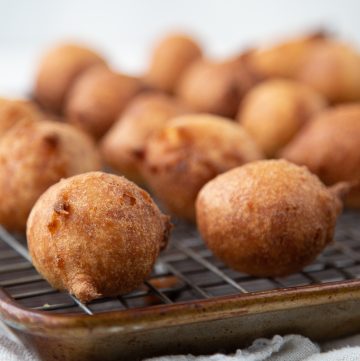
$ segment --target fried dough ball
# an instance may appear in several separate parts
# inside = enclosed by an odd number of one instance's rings
[[[0,144],[0,224],[12,231],[24,231],[27,219],[31,209],[38,198],[47,188],[61,179],[80,173],[100,169],[101,165],[97,150],[91,139],[84,133],[67,124],[43,120],[37,121],[24,120],[19,122],[2,137]]]
[[[259,77],[264,78],[279,77],[292,78],[296,77],[298,71],[304,58],[314,45],[318,44],[326,39],[326,34],[320,32],[305,36],[288,40],[269,47],[261,48],[254,51],[249,54],[248,59],[252,69]]]
[[[202,188],[196,201],[197,222],[200,233],[210,250],[226,264],[233,269],[256,276],[267,277],[283,276],[299,271],[314,260],[321,251],[332,241],[336,219],[342,208],[339,196],[344,190],[345,185],[331,189],[326,188],[317,177],[306,169],[283,160],[266,160],[251,163],[231,170],[215,178]]]
[[[230,120],[216,116],[203,114],[197,115],[192,114],[177,117],[172,120],[160,131],[149,139],[145,152],[145,157],[142,170],[145,180],[154,193],[173,214],[191,221],[195,220],[195,211],[194,207],[196,196],[203,185],[218,174],[248,162],[262,158],[262,155],[255,143],[243,128]]]
[[[179,34],[173,34],[161,40],[154,50],[150,66],[144,79],[152,86],[157,89],[167,92],[173,92],[175,89],[181,76],[186,69],[193,61],[202,56],[202,50],[195,40],[185,35]]]
[[[142,88],[142,83],[136,78],[116,73],[105,67],[104,66],[94,67],[79,77],[72,88],[68,98],[65,111],[68,121],[84,130],[95,138],[99,140],[111,126],[128,103]]]
[[[334,41],[329,40],[318,44],[307,54],[299,70],[298,79],[312,87],[321,93],[333,102],[360,101],[360,55],[349,45]]]
[[[358,186],[353,188],[346,199],[346,204],[352,207],[360,208],[360,103],[354,103],[335,107],[321,113],[304,128],[283,150],[280,155],[294,163],[307,166],[311,172],[317,174],[322,181],[327,185],[331,185],[340,181],[359,182]]]
[[[217,63],[204,59],[200,59],[191,65],[184,74],[180,81],[177,91],[178,97],[196,111],[210,113],[232,118],[235,116],[241,98],[254,83],[252,77],[248,72],[240,59]]]
[[[37,120],[42,118],[43,116],[38,108],[31,102],[26,100],[18,99],[8,99],[0,97],[0,138],[12,127],[19,121],[23,119],[28,119]]]
[[[79,45],[73,44],[63,44],[52,49],[44,55],[39,66],[35,84],[34,94],[37,100],[41,105],[49,110],[56,112],[61,112],[67,95],[70,88],[77,76],[87,69],[94,65],[105,64],[104,60],[100,55],[89,49]]]
[[[176,116],[184,113],[188,110],[174,98],[163,94],[155,93],[139,94],[129,105],[103,139],[101,145],[101,150],[104,160],[114,169],[127,177],[139,183],[143,183],[140,168],[143,157],[145,145],[149,137],[157,131],[164,127],[167,121]]]
[[[313,115],[323,109],[326,105],[326,101],[323,96],[310,88],[294,81],[282,79],[272,79],[259,84],[249,91],[241,103],[238,115],[238,121],[249,133],[268,157],[274,156],[281,148],[285,146]]]
[[[30,214],[27,227],[27,235],[29,250],[35,267],[49,282],[56,289],[67,290],[83,302],[106,296],[114,296],[132,291],[138,287],[150,273],[160,250],[166,246],[170,226],[168,217],[163,215],[146,192],[125,178],[100,172],[90,172],[63,180],[49,188],[39,199]]]

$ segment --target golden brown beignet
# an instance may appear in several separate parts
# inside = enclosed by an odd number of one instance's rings
[[[244,65],[241,58],[221,62],[214,62],[204,59],[200,59],[195,62],[189,67],[180,80],[177,90],[177,94],[182,101],[196,111],[201,112],[215,114],[231,118],[235,116],[240,101],[244,94],[254,85],[255,81]]]
[[[291,80],[281,79],[274,79],[263,82],[251,89],[245,96],[240,106],[237,119],[240,123],[249,133],[268,157],[272,157],[293,138],[312,116],[323,109],[327,104],[326,99],[320,94],[305,85]]]
[[[305,57],[298,72],[298,79],[324,95],[330,102],[337,102],[360,101],[360,57],[359,52],[349,45],[332,40],[328,40],[320,43],[313,47],[311,51]]]
[[[54,112],[58,113],[62,111],[68,92],[77,76],[87,69],[95,65],[101,64],[105,65],[104,59],[98,54],[92,50],[77,44],[63,44],[49,50],[43,57],[39,66],[35,84],[34,95],[38,102],[45,108]]]
[[[28,247],[35,267],[55,288],[68,291],[84,302],[106,296],[114,296],[132,291],[138,287],[150,273],[160,250],[166,246],[170,226],[168,217],[163,215],[147,193],[125,178],[100,172],[91,172],[62,180],[51,187],[39,198],[30,215],[27,227]]]
[[[145,77],[146,82],[156,89],[172,93],[175,89],[179,80],[186,69],[192,62],[202,56],[202,51],[199,45],[196,41],[188,36],[181,34],[172,34],[161,40],[154,50],[149,68]]]
[[[79,77],[73,86],[68,97],[65,111],[68,121],[82,129],[97,139],[101,138],[112,125],[132,98],[143,89],[143,84],[136,78],[114,72],[107,68],[102,66],[93,67]]]
[[[360,103],[353,103],[355,104],[341,105],[329,109],[321,113],[312,120],[283,150],[279,155],[297,164],[304,165],[308,167],[310,171],[318,175],[323,182],[329,186],[341,181],[348,181],[353,183],[353,188],[346,198],[346,205],[359,208],[360,206]]]
[[[284,160],[266,160],[250,163],[224,173],[206,184],[199,193],[196,204],[197,222],[200,233],[210,250],[226,264],[235,270],[262,277],[284,276],[299,271],[314,260],[321,251],[332,241],[336,219],[342,208],[338,193],[343,192],[347,185],[341,185],[335,189],[327,189],[316,176],[312,174],[304,167],[300,167]]]
[[[190,114],[177,117],[170,121],[164,128],[149,139],[145,152],[145,157],[142,170],[145,179],[150,188],[169,210],[176,215],[192,221],[195,219],[195,200],[198,192],[205,183],[219,174],[237,166],[262,158],[262,154],[253,140],[241,126],[226,118],[205,114]]]
[[[24,231],[28,215],[32,207],[40,195],[50,186],[63,178],[93,170],[99,170],[101,166],[97,150],[93,142],[86,134],[67,124],[50,121],[39,121],[23,120],[14,126],[3,136],[0,142],[0,224],[13,231]]]
[[[156,93],[139,94],[129,105],[113,126],[104,137],[101,144],[101,151],[104,159],[108,165],[128,178],[139,183],[143,182],[140,169],[147,140],[153,134],[163,128],[170,119],[176,116],[187,112],[187,108],[175,99],[164,94]]]
[[[313,46],[323,42],[327,37],[325,33],[320,32],[316,33],[289,39],[270,46],[262,47],[249,53],[247,60],[253,71],[261,78],[271,78],[275,77],[290,78],[295,78],[304,59],[311,50]]]

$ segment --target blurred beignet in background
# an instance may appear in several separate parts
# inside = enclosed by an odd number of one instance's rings
[[[241,102],[237,118],[240,123],[249,133],[268,157],[272,157],[293,138],[296,134],[308,121],[312,116],[323,109],[327,104],[326,99],[319,93],[303,84],[290,80],[275,78],[263,82],[251,89],[245,96]]]
[[[193,221],[195,217],[195,200],[198,192],[205,183],[219,174],[242,164],[262,158],[262,154],[253,140],[242,127],[229,119],[207,114],[190,114],[177,117],[168,122],[164,128],[152,136],[147,143],[142,171],[146,182],[155,195],[166,207],[169,211],[182,218]]]
[[[200,45],[195,40],[188,36],[183,34],[170,34],[158,43],[153,51],[152,57],[149,68],[144,78],[147,83],[156,89],[166,92],[171,93],[176,89],[179,80],[188,66],[195,60],[202,56],[202,51]]]
[[[89,172],[60,181],[47,190],[36,203],[30,215],[27,227],[27,235],[29,250],[35,267],[56,289],[67,290],[81,301],[86,302],[100,297],[113,296],[130,292],[139,287],[149,275],[160,251],[166,246],[170,228],[169,218],[161,213],[149,195],[143,190],[123,177],[99,172]]]
[[[77,174],[94,170],[99,170],[101,166],[99,155],[93,141],[84,133],[68,124],[44,120],[40,121],[22,120],[15,125],[1,138],[0,147],[0,224],[12,231],[24,231],[27,219],[31,209],[38,198],[47,188],[61,179]]]
[[[138,183],[143,183],[140,169],[144,154],[145,145],[149,137],[157,131],[163,128],[170,119],[176,116],[187,112],[189,110],[176,99],[168,95],[157,93],[147,93],[136,96],[131,102],[116,122],[104,137],[101,143],[101,152],[104,160],[113,169]]]
[[[304,58],[313,47],[327,38],[326,34],[322,32],[318,32],[313,34],[297,37],[276,43],[273,45],[258,48],[249,53],[247,57],[247,61],[251,68],[262,79],[277,77],[292,78],[296,77]]]
[[[94,67],[78,77],[69,94],[66,105],[65,113],[69,122],[79,127],[97,139],[101,138],[112,125],[132,98],[143,89],[143,84],[139,79],[118,73],[102,66]]]
[[[205,59],[201,59],[195,62],[189,67],[180,80],[177,90],[177,96],[186,104],[196,111],[215,114],[231,118],[235,116],[237,110],[241,99],[248,90],[253,86],[255,81],[243,63],[241,57],[222,62],[215,62]]]
[[[36,105],[30,101],[23,99],[18,99],[4,98],[0,97],[0,138],[11,128],[19,121],[23,119],[27,119],[36,120],[42,119],[44,116]]]
[[[39,65],[35,81],[34,96],[41,106],[56,113],[61,113],[68,93],[73,83],[78,76],[87,69],[95,65],[101,64],[105,65],[105,60],[98,54],[92,50],[81,45],[73,44],[61,44],[51,49],[44,54]]]
[[[339,102],[360,101],[360,56],[359,51],[354,48],[350,45],[333,40],[328,40],[320,43],[313,47],[306,55],[299,69],[297,78],[321,93],[332,102]]]
[[[349,189],[347,184],[340,184],[332,189],[328,188],[314,175],[304,168],[283,160],[265,160],[247,164],[220,175],[206,184],[199,193],[196,203],[197,224],[201,235],[210,250],[228,266],[240,272],[245,272],[253,276],[266,277],[284,276],[300,271],[305,266],[311,263],[333,239],[336,220],[342,209],[341,195]]]
[[[354,187],[346,198],[346,205],[354,207],[360,208],[360,103],[354,103],[354,104],[340,105],[322,112],[311,121],[283,150],[280,155],[294,163],[307,166],[311,172],[317,174],[322,181],[327,185],[331,185],[341,181],[348,181],[352,183]]]

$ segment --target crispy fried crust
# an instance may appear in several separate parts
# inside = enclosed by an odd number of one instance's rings
[[[190,37],[180,34],[174,34],[168,36],[159,43],[154,50],[150,66],[145,77],[145,81],[157,89],[167,92],[174,92],[179,80],[186,69],[193,61],[201,57],[202,51],[199,45]]]
[[[168,217],[162,214],[147,193],[125,178],[100,172],[91,172],[63,180],[49,188],[39,199],[33,209],[28,220],[27,235],[29,250],[35,267],[55,288],[69,291],[82,301],[87,301],[104,296],[113,296],[129,292],[138,287],[151,271],[160,250],[166,246],[170,226]]]
[[[332,241],[336,219],[341,209],[341,203],[336,195],[328,190],[321,182],[304,167],[300,167],[283,160],[268,160],[255,162],[239,167],[219,176],[205,185],[200,192],[196,203],[197,221],[200,232],[205,242],[214,254],[235,270],[257,276],[282,276],[298,271],[315,259],[327,244]]]
[[[72,84],[79,74],[93,65],[105,64],[104,59],[93,51],[81,46],[73,44],[64,44],[50,50],[45,54],[39,66],[34,90],[37,101],[44,107],[49,110],[56,112],[61,112],[68,92]]]
[[[255,143],[240,126],[227,119],[210,115],[197,115],[192,114],[178,117],[169,122],[161,131],[149,139],[146,149],[142,172],[146,181],[155,194],[166,206],[172,212],[178,216],[194,221],[195,215],[194,203],[198,192],[205,183],[217,175],[221,173],[250,161],[261,159],[262,155]]]
[[[124,112],[105,136],[101,144],[101,152],[105,161],[115,170],[126,176],[126,177],[139,183],[143,182],[140,169],[144,154],[146,143],[149,137],[157,131],[164,127],[167,122],[173,117],[187,112],[187,108],[171,97],[160,93],[150,93],[148,94],[140,94],[131,102]]]
[[[325,108],[327,104],[326,100],[321,94],[302,84],[291,80],[279,79],[272,79],[259,84],[249,91],[241,103],[237,119],[240,123],[249,133],[268,157],[272,157],[293,138],[296,134],[307,122],[313,115]]]
[[[335,107],[321,113],[304,128],[283,150],[280,155],[286,159],[298,164],[307,166],[311,171],[319,176],[325,184],[331,185],[340,181],[348,181],[356,183],[360,181],[360,103],[354,103]],[[346,204],[353,207],[360,208],[360,185],[354,187],[346,199]]]
[[[103,66],[97,66],[90,69],[83,74],[77,79],[72,88],[68,97],[65,111],[68,121],[81,128],[97,139],[103,136],[115,121],[128,103],[134,96],[142,90],[143,86],[139,79],[114,72]]]
[[[98,153],[91,139],[85,134],[69,125],[44,120],[39,122],[27,120],[19,122],[2,137],[0,144],[0,223],[10,230],[24,231],[28,214],[39,196],[50,186],[64,177],[68,177],[76,174],[99,169],[101,165]]]

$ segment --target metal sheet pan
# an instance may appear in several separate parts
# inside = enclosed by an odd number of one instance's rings
[[[104,361],[109,360],[135,360],[155,355],[182,353],[209,353],[221,350],[228,351],[249,343],[256,337],[269,337],[274,334],[299,333],[320,341],[360,332],[360,213],[346,212],[340,219],[336,233],[337,242],[328,247],[316,261],[300,273],[284,278],[268,279],[256,278],[232,271],[212,256],[203,244],[194,228],[178,223],[169,248],[160,258],[151,277],[138,291],[117,298],[100,300],[84,305],[70,295],[53,290],[32,268],[23,238],[8,234],[4,229],[0,233],[0,314],[6,325],[44,360],[62,360],[66,361],[85,360]]]

